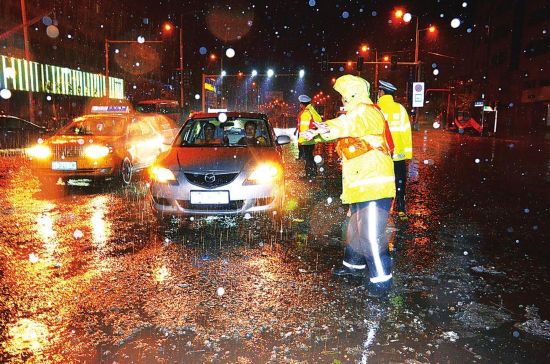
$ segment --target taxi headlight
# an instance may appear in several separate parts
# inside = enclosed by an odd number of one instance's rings
[[[172,182],[171,183],[177,182],[176,178],[174,174],[170,169],[162,167],[156,166],[154,166],[150,168],[150,175],[153,180],[162,183]]]
[[[36,145],[32,147],[28,149],[27,148],[27,153],[32,157],[39,159],[43,159],[47,158],[51,155],[51,151],[50,148],[44,145]]]
[[[105,146],[95,145],[90,145],[84,148],[84,155],[89,158],[94,159],[98,159],[104,157],[109,154],[109,148]]]
[[[245,184],[266,184],[271,183],[275,181],[281,177],[282,173],[282,169],[280,165],[275,163],[263,163],[256,166],[250,175],[245,182]]]

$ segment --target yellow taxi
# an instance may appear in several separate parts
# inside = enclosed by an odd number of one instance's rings
[[[91,113],[76,118],[56,132],[50,137],[27,149],[33,173],[40,181],[43,187],[66,183],[69,179],[108,180],[118,181],[123,185],[130,184],[135,173],[150,166],[159,154],[167,149],[180,128],[169,118],[159,114],[143,114],[134,112],[129,106],[111,106],[97,105],[91,107]]]

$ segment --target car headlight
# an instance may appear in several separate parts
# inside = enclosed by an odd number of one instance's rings
[[[263,163],[256,166],[250,175],[245,182],[245,184],[266,184],[271,183],[279,179],[282,175],[282,169],[280,165],[276,163]]]
[[[109,154],[109,148],[105,146],[95,145],[90,145],[84,148],[84,155],[89,158],[92,159],[98,159],[104,157]]]
[[[154,166],[150,168],[150,175],[152,179],[160,183],[165,183],[169,182],[173,184],[176,183],[177,185],[177,180],[174,174],[170,169],[162,167],[156,166]]]
[[[36,145],[32,147],[28,149],[27,148],[27,153],[32,157],[39,159],[43,159],[47,158],[51,155],[51,151],[50,148],[44,145]]]

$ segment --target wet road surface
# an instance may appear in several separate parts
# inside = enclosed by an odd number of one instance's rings
[[[283,221],[266,217],[206,219],[158,225],[149,208],[144,179],[127,189],[71,186],[64,191],[42,192],[21,158],[0,156],[0,362],[88,362],[92,363],[199,362],[410,362],[549,362],[550,354],[550,284],[549,269],[550,142],[536,138],[496,139],[460,135],[432,129],[413,133],[415,154],[419,161],[420,179],[408,185],[408,221],[392,217],[388,229],[393,247],[395,287],[388,299],[369,300],[360,280],[332,279],[331,268],[340,266],[342,255],[341,229],[347,208],[339,203],[340,181],[337,158],[331,145],[318,146],[317,153],[324,158],[321,175],[312,181],[302,178],[304,168],[294,159],[294,148],[287,147],[287,213]]]

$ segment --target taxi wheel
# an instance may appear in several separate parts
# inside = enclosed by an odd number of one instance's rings
[[[129,157],[125,157],[122,162],[121,164],[120,171],[120,179],[123,185],[127,186],[131,183],[133,174],[133,166],[131,161]]]

